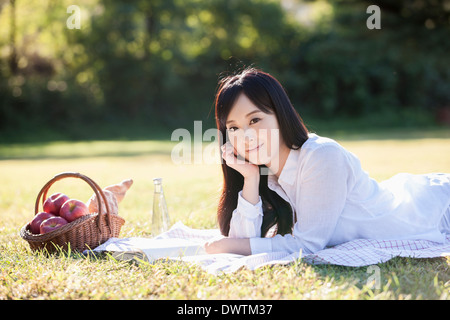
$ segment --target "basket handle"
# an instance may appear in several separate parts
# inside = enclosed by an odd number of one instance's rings
[[[47,197],[47,193],[50,187],[56,182],[63,179],[68,177],[77,178],[84,180],[93,190],[97,197],[99,211],[96,219],[99,230],[101,230],[100,225],[101,220],[100,217],[104,214],[102,211],[101,197],[104,202],[106,207],[107,223],[111,233],[111,222],[110,209],[104,193],[97,183],[88,177],[82,174],[75,172],[64,172],[56,175],[43,186],[38,195],[36,200],[35,207],[35,216],[39,211],[39,204],[41,196],[42,198],[42,205]]]

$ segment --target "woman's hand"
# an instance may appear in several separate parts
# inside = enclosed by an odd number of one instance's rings
[[[236,156],[237,152],[230,142],[228,142],[222,146],[222,158],[226,161],[226,165],[237,171],[244,177],[244,183],[242,191],[242,195],[244,199],[253,204],[257,204],[260,198],[259,195],[259,184],[260,180],[259,167],[256,165],[249,162],[244,159],[240,159]]]
[[[251,253],[250,240],[247,238],[234,238],[222,237],[220,238],[216,238],[209,241],[204,244],[205,251],[209,254],[222,253],[231,253],[243,255],[250,255]]]
[[[230,142],[226,142],[221,148],[222,152],[222,157],[226,162],[227,166],[231,167],[237,171],[245,178],[252,178],[259,177],[259,167],[256,165],[249,162],[242,158],[238,158],[236,150]]]

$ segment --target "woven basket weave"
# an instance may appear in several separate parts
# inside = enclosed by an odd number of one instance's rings
[[[20,229],[20,236],[29,243],[31,250],[45,249],[51,253],[59,251],[60,249],[67,250],[70,245],[70,250],[81,252],[86,249],[93,249],[106,241],[112,237],[118,237],[122,226],[126,221],[116,214],[110,214],[110,210],[104,194],[102,190],[93,180],[86,176],[75,172],[64,172],[55,176],[48,182],[44,186],[38,194],[35,205],[35,216],[39,211],[39,204],[42,197],[42,205],[47,197],[47,193],[50,187],[56,182],[62,179],[69,178],[76,178],[81,179],[87,183],[94,191],[97,197],[99,212],[81,217],[53,231],[43,234],[33,234],[30,230],[30,222]],[[105,204],[107,213],[103,213],[102,211],[101,198]]]

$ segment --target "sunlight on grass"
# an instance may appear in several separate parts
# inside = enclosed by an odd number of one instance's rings
[[[104,187],[130,177],[135,181],[119,208],[119,214],[127,220],[121,232],[121,237],[150,236],[150,214],[153,196],[153,178],[161,176],[172,222],[180,221],[193,228],[216,228],[215,214],[222,181],[221,170],[219,164],[177,165],[171,161],[171,150],[175,144],[169,141],[95,141],[71,143],[61,142],[45,144],[0,146],[0,175],[2,182],[0,189],[0,299],[185,299],[450,299],[450,259],[416,259],[396,258],[380,266],[382,289],[373,289],[367,286],[367,268],[351,268],[335,266],[311,266],[301,261],[291,266],[264,267],[255,271],[243,270],[233,274],[213,276],[196,266],[176,262],[135,265],[111,259],[86,259],[76,254],[60,255],[50,258],[38,253],[31,253],[27,243],[18,236],[18,229],[32,218],[36,196],[43,185],[57,173],[65,171],[76,171],[87,175]],[[340,136],[334,138],[359,157],[363,167],[371,176],[380,181],[400,172],[422,173],[429,172],[450,172],[450,138],[447,131],[444,135],[418,139],[376,139],[376,136],[363,140]],[[85,202],[94,192],[80,179],[66,179],[56,183],[50,190],[64,192]]]
[[[176,143],[167,141],[91,141],[73,142],[69,143],[61,141],[62,142],[55,142],[28,144],[20,144],[0,145],[0,159],[30,159],[53,158],[66,158],[101,157],[122,157],[139,155],[162,154],[170,154],[172,147]]]

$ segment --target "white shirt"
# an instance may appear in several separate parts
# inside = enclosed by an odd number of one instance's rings
[[[274,175],[268,176],[268,187],[276,192],[290,204],[296,217],[292,234],[261,238],[261,227],[263,215],[261,197],[256,205],[251,204],[242,197],[242,190],[239,194],[237,207],[233,213],[230,225],[229,237],[240,238],[250,238],[251,253],[284,251],[292,253],[302,250],[304,254],[314,253],[328,246],[332,246],[358,238],[377,239],[422,239],[445,243],[445,232],[450,233],[449,219],[450,211],[450,174],[439,174],[417,175],[402,173],[380,183],[371,178],[361,167],[359,159],[353,154],[345,149],[334,140],[310,134],[308,139],[299,150],[291,150],[278,180]]]

